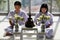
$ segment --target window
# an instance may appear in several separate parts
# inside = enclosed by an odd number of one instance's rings
[[[7,13],[8,11],[8,0],[0,0],[0,13]]]
[[[60,14],[60,0],[52,0],[52,13],[55,14]]]
[[[13,10],[14,10],[14,2],[17,1],[22,1],[20,0],[9,0],[9,6],[10,4],[9,8],[10,6],[10,11]]]
[[[39,12],[41,4],[43,3],[47,3],[49,7],[49,11],[50,11],[51,1],[49,0],[31,0],[31,12],[34,13]],[[29,0],[22,0],[23,10],[26,10],[24,11],[29,12]]]
[[[50,4],[48,4],[50,1],[47,1],[47,0],[31,0],[31,12],[39,12],[40,6],[42,3],[47,3],[49,6],[50,7]],[[22,5],[22,9],[25,10],[26,12],[29,12],[29,2],[30,0],[10,0],[10,10],[13,10],[14,9],[14,3],[15,1],[21,1]],[[50,8],[49,9],[50,9]]]
[[[40,9],[40,7],[42,3],[47,3],[48,4],[49,11],[54,14],[59,14],[60,13],[60,8],[59,7],[60,7],[60,0],[31,0],[31,11],[33,13],[39,12]],[[20,1],[22,3],[22,8],[24,11],[29,12],[29,2],[30,0],[9,0],[9,2],[8,2],[8,0],[0,0],[0,15],[1,13],[8,13],[8,11],[14,10],[14,3],[15,1]],[[9,3],[9,4],[8,4]]]
[[[59,9],[60,5],[60,0],[31,0],[31,12],[36,12],[34,13],[39,12],[40,7],[42,3],[47,3],[48,5],[49,11],[54,14],[59,14],[60,12],[60,7]],[[22,0],[22,3],[24,10],[28,12],[29,10],[28,3],[29,5],[29,0]]]

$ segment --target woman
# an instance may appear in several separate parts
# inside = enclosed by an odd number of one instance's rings
[[[41,21],[38,22],[37,18],[39,18],[43,14],[47,16],[50,16],[50,19],[45,22],[45,26],[46,28],[50,28],[51,25],[53,24],[53,15],[52,14],[48,12],[48,5],[47,4],[42,4],[39,13],[36,14],[35,18],[34,18],[34,22],[36,25],[40,26],[41,23]],[[51,37],[52,33],[53,30],[51,29],[50,31],[48,31],[48,34],[46,30],[46,35],[47,37]],[[45,20],[44,20],[45,21]],[[37,22],[38,22],[38,23]],[[51,33],[50,33],[51,32]],[[50,33],[50,34],[49,33]]]

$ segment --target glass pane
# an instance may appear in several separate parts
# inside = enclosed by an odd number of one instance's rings
[[[7,13],[8,11],[8,0],[0,0],[0,13]]]
[[[22,9],[26,11],[27,13],[29,10],[29,0],[21,0],[22,4]]]
[[[9,0],[10,9],[11,10],[9,11],[14,10],[14,2],[17,1],[22,1],[20,0]]]
[[[16,1],[20,1],[22,5],[22,8],[20,8],[27,12],[28,8],[29,0],[9,0],[9,6],[10,4],[9,8],[10,6],[10,11],[14,10],[14,2]]]
[[[48,0],[30,0],[32,1],[31,4],[32,5],[31,10],[33,12],[39,12],[41,4],[45,3],[48,4],[49,8],[50,11],[50,1]]]
[[[60,0],[52,0],[52,13],[55,14],[59,14],[60,12]]]
[[[49,11],[53,13],[54,14],[59,14],[60,10],[59,6],[60,8],[60,0],[31,0],[31,12],[35,13],[38,12],[39,12],[40,7],[42,3],[47,3],[48,5]],[[21,1],[22,5],[22,9],[27,12],[29,12],[29,0],[9,0],[10,2],[10,10],[14,10],[14,2],[17,1]]]
[[[40,7],[42,3],[47,3],[49,7],[49,11],[50,11],[51,1],[49,0],[31,0],[31,12],[35,12],[33,13],[38,12],[39,12]],[[27,12],[29,11],[28,8],[29,10],[28,4],[29,6],[29,0],[22,0],[23,9]]]

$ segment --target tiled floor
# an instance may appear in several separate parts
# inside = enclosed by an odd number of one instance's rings
[[[51,26],[54,30],[54,35],[55,33],[54,39],[59,40],[60,40],[60,21],[58,20],[60,20],[58,16],[55,16],[53,17],[54,21],[53,25]],[[6,19],[6,16],[0,16],[0,36],[1,38],[4,34],[5,33],[4,29],[9,26],[8,19]],[[34,18],[34,16],[31,17]]]

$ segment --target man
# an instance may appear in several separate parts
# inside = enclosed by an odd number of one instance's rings
[[[25,12],[21,10],[21,2],[17,1],[14,3],[14,6],[15,10],[10,12],[8,15],[8,17],[10,25],[6,30],[5,28],[6,34],[6,36],[9,36],[13,34],[13,29],[15,22],[14,14],[15,15],[16,14],[24,18],[24,20],[23,21],[19,20],[18,22],[20,26],[21,25],[25,24],[25,22],[26,22],[28,17],[26,13]]]
[[[37,18],[39,18],[43,14],[47,16],[50,16],[50,19],[45,22],[45,26],[46,28],[50,28],[51,25],[53,24],[53,15],[51,13],[48,12],[48,5],[47,4],[42,4],[40,10],[38,14],[36,14],[35,18],[34,18],[34,21],[36,25],[40,26],[41,23],[41,21],[38,22]],[[48,32],[47,34],[51,32]],[[50,37],[52,34],[50,34]],[[52,31],[51,29],[50,31]],[[45,21],[45,20],[44,20]],[[37,22],[38,22],[38,23]],[[46,35],[47,36],[47,35]],[[49,35],[48,35],[49,36]]]

